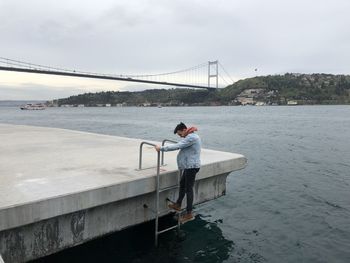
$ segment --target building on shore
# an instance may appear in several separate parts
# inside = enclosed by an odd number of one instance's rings
[[[298,105],[298,102],[294,100],[288,100],[287,103],[287,105]]]

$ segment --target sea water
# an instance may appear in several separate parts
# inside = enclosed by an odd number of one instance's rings
[[[204,148],[244,154],[248,160],[248,166],[243,170],[232,173],[228,178],[226,196],[195,207],[196,219],[182,226],[183,238],[179,239],[175,231],[161,235],[159,248],[153,248],[154,223],[143,224],[87,243],[40,260],[38,262],[219,262],[350,262],[350,106],[283,106],[237,107],[174,107],[152,108],[139,107],[77,108],[49,108],[43,111],[22,111],[15,107],[0,107],[0,123],[20,124],[62,128],[104,134],[159,141],[165,138],[178,140],[172,131],[179,121],[198,127]]]

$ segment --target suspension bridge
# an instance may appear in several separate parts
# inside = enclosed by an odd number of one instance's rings
[[[214,61],[210,61],[188,68],[171,72],[155,74],[136,75],[122,74],[105,74],[62,68],[36,64],[8,58],[0,57],[0,71],[6,71],[43,74],[74,77],[100,79],[141,83],[182,87],[205,89],[212,90],[228,86],[234,82],[222,64],[218,60]],[[222,69],[223,74],[219,73],[219,69]]]

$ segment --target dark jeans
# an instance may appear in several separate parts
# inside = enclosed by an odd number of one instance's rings
[[[177,204],[181,206],[182,201],[186,193],[187,202],[187,206],[186,208],[187,212],[191,212],[192,211],[193,201],[193,196],[194,196],[193,192],[193,188],[195,180],[195,177],[199,170],[199,168],[193,168],[189,169],[185,169],[183,170],[180,182],[179,196],[177,202]]]

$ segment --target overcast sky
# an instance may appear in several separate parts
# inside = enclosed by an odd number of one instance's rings
[[[349,74],[350,68],[350,0],[344,0],[213,0],[124,0],[59,0],[0,0],[0,56],[34,63],[103,73],[134,74],[162,73],[190,67],[211,60],[219,60],[235,80],[257,75],[280,74],[287,72]],[[93,92],[101,90],[124,90],[143,89],[144,85],[115,82],[35,75],[31,74],[0,72],[0,100],[9,99],[52,99],[85,92]]]

